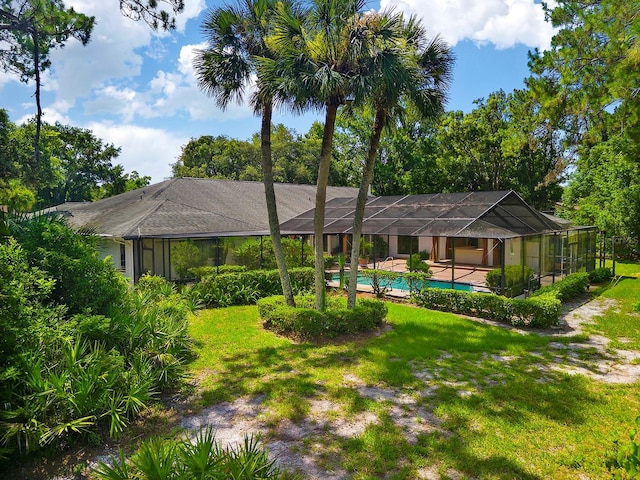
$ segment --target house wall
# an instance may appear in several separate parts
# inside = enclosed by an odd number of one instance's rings
[[[109,256],[115,269],[120,272],[132,283],[134,278],[134,264],[133,241],[119,238],[103,238],[99,243],[99,253],[101,260]],[[121,268],[121,253],[120,246],[124,244],[125,250],[125,269]]]

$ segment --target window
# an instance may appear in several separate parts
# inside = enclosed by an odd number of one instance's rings
[[[120,269],[124,271],[125,269],[126,271],[126,249],[124,244],[120,244]]]
[[[406,236],[398,236],[398,254],[404,254],[408,255],[414,253],[418,253],[418,237]]]

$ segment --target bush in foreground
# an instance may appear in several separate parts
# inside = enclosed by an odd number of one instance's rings
[[[288,337],[303,340],[327,338],[333,338],[342,334],[354,334],[371,330],[381,325],[387,313],[387,307],[383,302],[376,300],[360,299],[354,308],[347,309],[343,299],[337,298],[328,298],[326,311],[320,312],[313,308],[314,300],[313,296],[302,296],[296,297],[296,307],[287,306],[283,296],[274,296],[258,301],[258,309],[265,328]]]
[[[215,439],[214,431],[209,427],[200,431],[193,440],[186,439],[181,440],[153,438],[143,442],[136,452],[127,459],[120,450],[119,458],[111,457],[111,464],[101,462],[91,475],[97,480],[154,479],[219,479],[250,480],[258,479],[271,480],[296,477],[285,476],[268,456],[268,452],[261,448],[256,437],[245,437],[243,443],[234,448],[221,446]]]
[[[99,259],[93,236],[75,234],[60,218],[35,218],[11,223],[15,236],[0,241],[0,325],[3,329],[0,350],[0,457],[7,457],[14,452],[27,453],[42,447],[62,448],[77,438],[99,442],[101,430],[115,438],[162,390],[180,383],[191,346],[186,319],[194,306],[177,293],[174,286],[159,277],[143,277],[135,290],[128,290],[125,279],[106,261]]]

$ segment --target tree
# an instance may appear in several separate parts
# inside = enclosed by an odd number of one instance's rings
[[[553,10],[547,9],[547,17],[559,32],[553,37],[550,51],[532,53],[529,63],[532,75],[526,82],[535,97],[540,102],[543,114],[562,132],[565,142],[563,155],[574,167],[564,199],[564,214],[575,221],[593,223],[615,235],[629,235],[636,231],[640,218],[634,208],[625,208],[636,201],[640,183],[637,166],[637,159],[640,153],[640,104],[637,99],[640,92],[640,49],[638,42],[640,31],[640,5],[637,1],[615,0],[600,1],[586,0],[560,0]]]
[[[119,0],[120,10],[126,16],[136,21],[142,20],[150,26],[154,30],[160,28],[163,30],[170,30],[175,29],[175,16],[184,10],[184,0]],[[159,7],[161,3],[166,4],[171,8],[172,13]]]
[[[453,57],[446,43],[437,38],[427,42],[425,31],[416,19],[412,18],[406,23],[400,14],[371,14],[363,18],[371,32],[378,40],[378,54],[370,58],[375,77],[371,99],[375,113],[365,162],[358,194],[352,230],[351,268],[348,291],[348,308],[354,308],[356,300],[357,269],[362,228],[365,207],[372,178],[382,132],[392,115],[401,108],[404,103],[411,102],[425,118],[432,118],[443,112],[446,94],[453,66]]]
[[[40,94],[40,73],[48,68],[51,63],[48,56],[51,49],[63,47],[69,38],[75,38],[84,45],[88,43],[95,19],[77,12],[72,8],[66,9],[62,0],[0,0],[0,69],[14,73],[24,82],[35,80],[35,93],[37,112],[34,148],[36,163],[39,163],[39,144],[42,113]]]
[[[209,13],[203,26],[203,30],[208,42],[208,48],[197,53],[194,64],[200,87],[208,94],[215,98],[219,106],[225,108],[234,99],[243,100],[245,88],[250,84],[252,75],[257,72],[256,57],[271,58],[275,55],[267,45],[267,37],[271,34],[274,2],[270,0],[244,0],[235,7],[217,8]],[[261,163],[270,231],[274,253],[280,276],[284,296],[288,305],[295,306],[294,297],[282,247],[274,185],[271,145],[271,130],[273,98],[263,87],[263,82],[258,71],[258,89],[250,99],[255,111],[261,113]]]
[[[328,184],[332,154],[332,143],[338,109],[348,102],[360,104],[370,91],[369,82],[371,75],[369,59],[373,53],[375,41],[362,17],[365,0],[313,0],[306,15],[294,15],[282,9],[278,10],[276,33],[273,38],[274,49],[279,53],[278,58],[261,60],[258,71],[271,90],[274,98],[292,103],[294,109],[303,110],[312,108],[325,110],[325,118],[318,165],[314,219],[315,259],[315,308],[323,311],[325,304],[325,292],[323,239],[326,190]]]

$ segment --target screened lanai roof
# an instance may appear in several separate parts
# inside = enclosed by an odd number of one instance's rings
[[[561,225],[542,213],[532,208],[513,191],[499,191],[497,192],[479,192],[370,197],[366,203],[362,234],[414,236],[432,236],[482,238],[510,238],[568,229],[566,225]],[[351,234],[356,198],[336,198],[326,202],[324,234]],[[285,234],[312,234],[314,210],[310,210],[281,224],[281,231]]]

